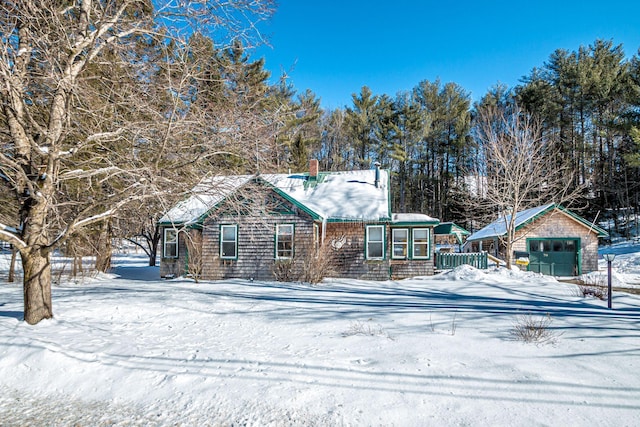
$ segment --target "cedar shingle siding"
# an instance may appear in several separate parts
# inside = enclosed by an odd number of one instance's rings
[[[236,278],[263,280],[274,280],[272,270],[276,260],[275,249],[276,224],[294,224],[294,259],[303,259],[308,253],[313,244],[313,221],[304,214],[298,215],[267,215],[263,217],[253,216],[230,216],[210,217],[205,220],[203,231],[203,278],[213,280],[217,279]],[[220,228],[221,224],[238,224],[238,256],[236,260],[220,259]],[[294,275],[299,274],[302,267],[294,262]]]
[[[203,261],[201,280],[213,280],[235,278],[262,280],[275,280],[272,270],[275,263],[275,232],[277,224],[294,224],[294,244],[293,277],[298,277],[301,273],[304,258],[314,249],[314,222],[305,214],[301,212],[296,215],[269,215],[265,217],[239,216],[226,216],[210,217],[205,220],[202,231]],[[378,280],[399,279],[421,275],[434,275],[434,263],[433,250],[431,247],[431,258],[426,260],[390,260],[391,248],[391,227],[385,224],[385,260],[365,260],[365,223],[328,223],[324,240],[331,248],[334,273],[330,276],[368,280]],[[161,264],[161,277],[176,277],[187,273],[189,258],[185,242],[185,231],[180,231],[179,236],[179,257],[175,259],[163,258]],[[238,224],[238,256],[236,260],[224,260],[220,258],[220,225]],[[199,233],[201,230],[190,230],[189,233]],[[322,234],[321,227],[318,234]]]
[[[433,251],[431,247],[431,258],[427,260],[391,260],[391,229],[390,225],[385,225],[385,260],[365,260],[365,223],[327,223],[326,241],[330,243],[334,238],[337,242],[344,239],[344,245],[339,249],[335,250],[335,267],[337,276],[367,280],[382,280],[407,278],[419,275],[433,275],[435,270],[434,263]],[[433,229],[429,227],[431,235],[433,237]]]
[[[527,239],[538,238],[576,238],[580,239],[581,260],[582,269],[581,273],[587,273],[598,270],[598,237],[596,232],[592,230],[561,212],[556,210],[550,214],[544,216],[525,228],[516,232],[517,240],[513,245],[514,251],[527,251]]]

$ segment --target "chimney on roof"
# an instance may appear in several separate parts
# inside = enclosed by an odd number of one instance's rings
[[[379,188],[380,184],[380,168],[381,164],[379,162],[375,162],[375,185],[376,188]]]
[[[317,179],[319,170],[319,163],[317,159],[311,159],[309,163],[309,178],[312,179]]]

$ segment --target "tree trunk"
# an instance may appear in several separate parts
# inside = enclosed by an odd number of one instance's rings
[[[16,248],[12,246],[12,253],[9,267],[8,278],[8,282],[11,283],[15,281],[15,265],[16,261],[17,253],[18,252]]]
[[[106,273],[111,267],[112,248],[111,243],[111,239],[110,224],[108,220],[106,220],[102,223],[96,249],[96,262],[95,267],[97,271]]]
[[[157,223],[154,224],[153,235],[150,243],[149,252],[149,266],[156,266],[158,246],[161,239],[161,233],[160,228]]]
[[[39,250],[36,249],[21,253],[24,278],[23,280],[24,298],[24,320],[29,324],[34,325],[44,319],[48,319],[53,317],[51,294],[51,270],[50,255],[49,251]]]
[[[78,273],[83,273],[82,258],[82,256],[76,255],[73,258],[73,273],[72,273],[74,278],[77,277]]]

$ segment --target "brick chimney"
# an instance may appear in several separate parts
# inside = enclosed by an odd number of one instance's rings
[[[312,179],[317,179],[319,170],[319,161],[316,159],[311,159],[309,163],[309,178]]]

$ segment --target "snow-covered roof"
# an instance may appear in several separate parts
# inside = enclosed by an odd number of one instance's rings
[[[440,221],[435,218],[429,216],[425,214],[417,213],[397,213],[392,215],[392,223],[413,223],[436,224]]]
[[[558,209],[582,224],[591,228],[600,236],[606,236],[607,232],[598,227],[575,214],[554,203],[550,203],[544,205],[521,211],[516,214],[515,223],[515,228],[517,229],[533,220],[539,216],[544,214],[554,209]],[[506,235],[507,231],[507,223],[510,221],[511,215],[507,215],[500,218],[478,231],[468,237],[466,241],[478,241]]]
[[[165,214],[159,221],[161,223],[189,224],[197,221],[210,210],[230,194],[248,182],[253,177],[250,175],[243,175],[239,176],[223,176],[209,177],[202,180],[202,182],[192,189],[190,197],[178,203]]]
[[[511,220],[511,215],[506,215],[499,218],[482,229],[470,235],[466,241],[482,240],[496,237],[503,236],[507,233],[507,223]],[[518,227],[555,205],[552,203],[545,205],[525,210],[517,213],[515,220],[515,227]]]
[[[191,197],[179,203],[163,216],[159,222],[186,224],[194,223],[225,198],[252,179],[260,179],[271,185],[281,194],[294,203],[308,210],[315,217],[323,220],[334,221],[378,221],[390,219],[389,173],[385,170],[380,170],[378,187],[374,184],[376,171],[372,169],[341,172],[321,172],[315,180],[306,174],[270,174],[215,177],[205,179],[193,189]]]
[[[308,176],[302,175],[305,179],[300,179],[301,175],[294,175],[294,179],[289,175],[261,175],[261,177],[295,201],[313,211],[320,219],[333,220],[349,220],[372,221],[390,219],[390,206],[388,182],[388,171],[380,170],[379,185],[375,185],[375,170],[357,170],[343,172],[324,172],[319,174],[316,181],[309,180]]]

